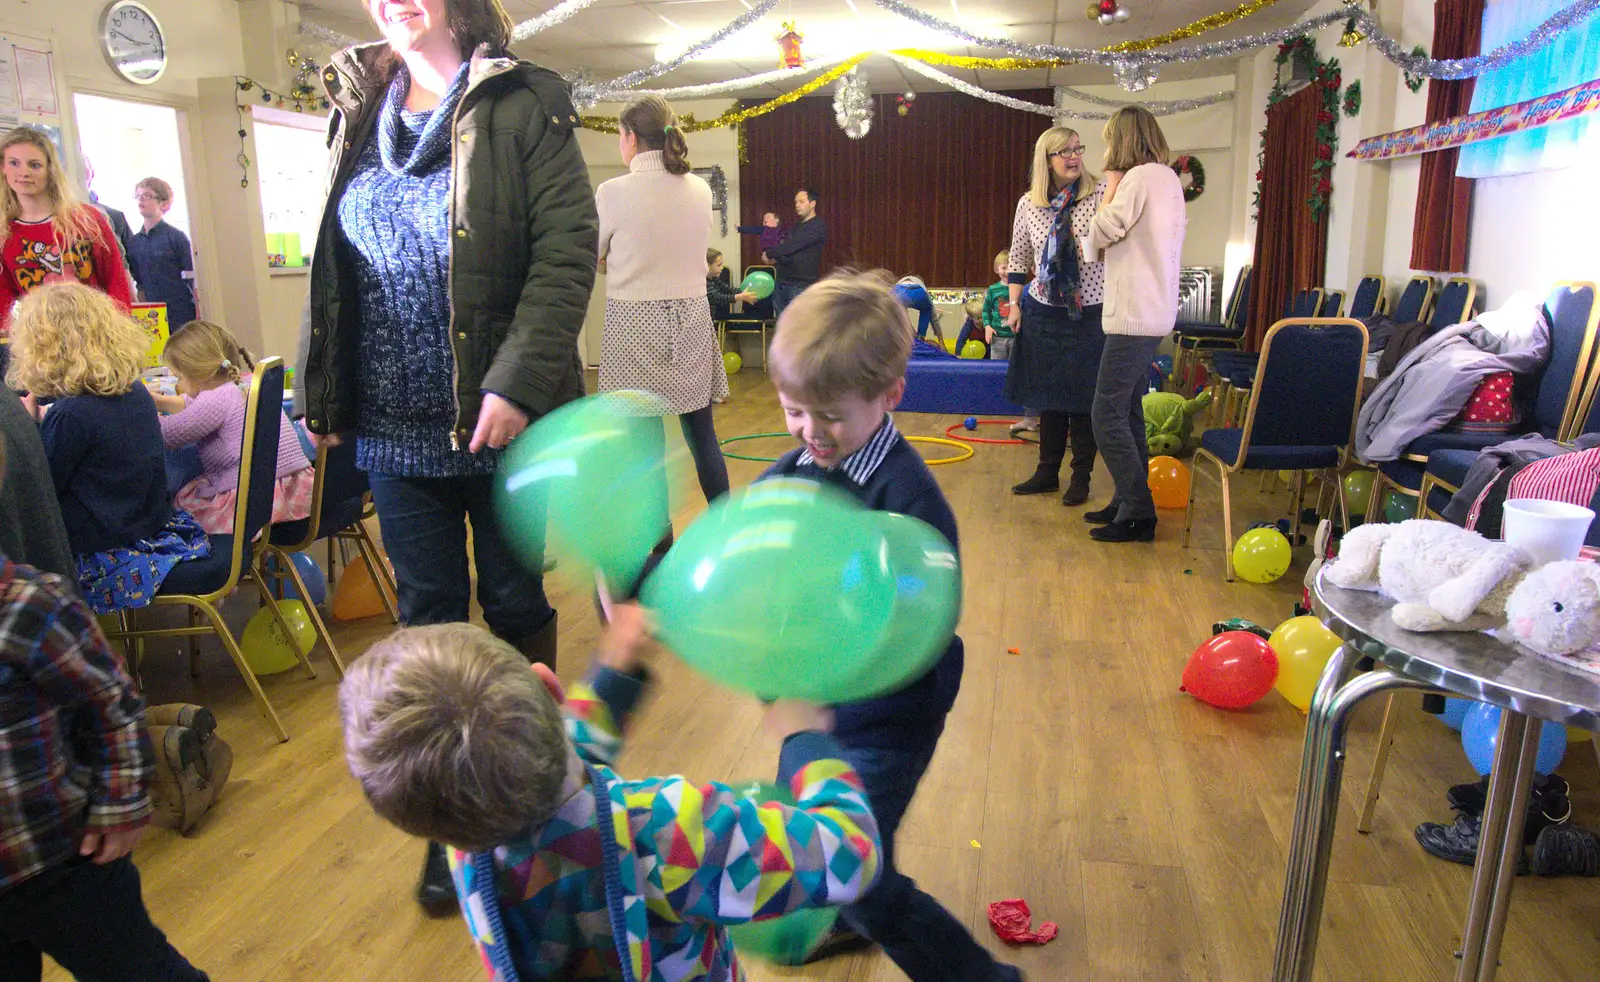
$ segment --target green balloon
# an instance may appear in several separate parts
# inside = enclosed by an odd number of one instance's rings
[[[759,299],[764,299],[772,293],[775,285],[773,276],[768,272],[761,270],[755,270],[748,273],[742,282],[739,292],[749,292]]]
[[[1417,517],[1418,499],[1391,491],[1387,494],[1383,509],[1385,520],[1390,523],[1397,523]]]
[[[894,612],[897,585],[885,561],[884,537],[871,516],[854,498],[811,481],[785,479],[762,482],[721,499],[690,525],[645,584],[640,600],[655,612],[659,638],[697,671],[726,685],[767,699],[800,698],[824,704],[870,696],[852,683],[873,664]]]
[[[659,399],[649,393],[621,391],[581,399],[545,416],[511,443],[496,475],[497,514],[502,532],[523,563],[532,571],[542,573],[542,561],[536,564],[547,530],[551,549],[558,555],[599,572],[613,589],[631,589],[638,579],[651,550],[668,527],[667,499],[652,489],[665,487],[663,449],[651,428],[658,428]]]
[[[917,518],[888,512],[869,513],[883,536],[886,563],[895,580],[895,608],[876,657],[863,663],[863,672],[851,680],[853,691],[880,694],[893,691],[922,676],[948,650],[960,614],[962,594],[961,570],[956,551],[938,530]]]
[[[838,917],[838,909],[834,907],[806,907],[778,917],[731,926],[727,930],[738,954],[752,956],[777,965],[793,966],[803,964],[807,957],[832,929]],[[796,802],[785,788],[765,782],[753,781],[737,788],[742,797],[761,803],[772,802],[793,806]]]

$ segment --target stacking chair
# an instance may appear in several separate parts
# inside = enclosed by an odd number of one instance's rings
[[[259,568],[266,546],[262,532],[270,522],[275,489],[284,371],[280,357],[259,360],[248,393],[233,533],[210,536],[211,555],[183,562],[172,568],[152,602],[152,607],[182,606],[203,616],[208,623],[179,628],[134,628],[124,611],[119,630],[107,633],[108,639],[121,640],[215,634],[236,666],[280,742],[289,737],[217,606],[233,592],[243,577],[252,577],[263,601],[288,637],[293,638],[263,577],[251,573]],[[317,675],[306,657],[296,646],[297,656],[312,678]]]
[[[1195,363],[1203,358],[1203,353],[1219,349],[1238,348],[1248,327],[1249,295],[1252,267],[1247,265],[1242,267],[1229,298],[1220,324],[1181,321],[1176,324],[1173,337],[1175,352],[1173,369],[1170,377],[1174,390],[1179,387],[1181,379],[1185,379]]]
[[[1341,290],[1326,290],[1319,307],[1316,316],[1324,319],[1342,317],[1346,293]]]
[[[1565,282],[1557,285],[1544,302],[1551,329],[1551,351],[1535,395],[1532,415],[1520,433],[1537,433],[1552,439],[1569,439],[1576,436],[1582,415],[1577,412],[1595,350],[1596,317],[1600,317],[1600,306],[1595,303],[1595,285],[1587,282]],[[1437,432],[1426,434],[1411,442],[1401,459],[1380,463],[1374,483],[1373,510],[1379,510],[1388,490],[1417,499],[1419,516],[1425,507],[1436,514],[1459,485],[1479,451],[1512,438],[1515,434]],[[1431,464],[1435,475],[1428,500],[1422,498],[1422,483]]]
[[[1349,316],[1355,319],[1362,319],[1387,312],[1386,278],[1378,275],[1368,275],[1361,278],[1351,300]]]
[[[760,336],[763,372],[767,369],[767,347],[769,336],[775,326],[776,317],[772,298],[770,296],[742,305],[741,312],[728,314],[719,326],[719,346],[725,346],[728,334],[755,334]],[[776,277],[776,268],[769,265],[753,265],[746,268],[746,274],[756,271],[764,271]],[[725,268],[724,276],[731,275]]]
[[[1213,365],[1219,380],[1216,401],[1221,404],[1221,418],[1223,427],[1231,426],[1235,419],[1237,406],[1246,398],[1252,385],[1259,358],[1259,352],[1226,351],[1213,354]],[[1320,288],[1306,288],[1295,292],[1286,305],[1284,317],[1306,319],[1320,317],[1319,310],[1324,306],[1324,291]]]
[[[1397,324],[1405,324],[1419,322],[1425,319],[1430,311],[1435,289],[1433,278],[1426,276],[1413,276],[1407,283],[1393,309],[1392,320]]]
[[[1437,294],[1429,320],[1430,328],[1435,331],[1464,322],[1473,315],[1476,296],[1476,285],[1470,280],[1464,277],[1453,277],[1447,281]]]
[[[1203,460],[1217,466],[1222,490],[1225,580],[1233,581],[1230,476],[1240,471],[1323,471],[1322,492],[1340,487],[1337,474],[1353,439],[1366,354],[1367,332],[1361,322],[1349,319],[1287,318],[1271,326],[1264,339],[1259,366],[1241,427],[1206,430],[1195,456],[1195,472]],[[1299,541],[1305,474],[1299,473],[1296,480],[1294,541]],[[1194,481],[1185,513],[1183,544],[1188,545],[1194,507]]]

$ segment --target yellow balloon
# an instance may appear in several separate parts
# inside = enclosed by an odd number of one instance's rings
[[[1279,671],[1275,687],[1290,703],[1303,712],[1308,710],[1317,684],[1327,664],[1342,642],[1314,616],[1306,615],[1289,619],[1278,626],[1271,635],[1268,643],[1278,657]]]
[[[1277,528],[1258,528],[1245,532],[1234,544],[1232,558],[1235,571],[1240,577],[1250,582],[1263,584],[1272,582],[1284,575],[1290,564],[1292,557],[1291,547],[1286,537]]]
[[[1569,744],[1589,741],[1595,735],[1591,731],[1575,726],[1566,726],[1567,740]]]

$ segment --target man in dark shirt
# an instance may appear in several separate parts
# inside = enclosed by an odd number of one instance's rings
[[[171,185],[159,178],[151,177],[138,182],[135,197],[144,228],[133,236],[128,257],[133,276],[138,285],[140,298],[146,302],[167,304],[168,327],[173,331],[196,318],[192,253],[189,239],[183,232],[164,221],[164,216],[171,207],[173,195]]]
[[[823,248],[826,242],[827,230],[824,221],[816,214],[818,202],[814,190],[803,186],[795,194],[795,208],[799,221],[789,232],[784,240],[767,250],[767,254],[776,264],[777,273],[773,299],[775,316],[781,316],[786,305],[820,277]]]

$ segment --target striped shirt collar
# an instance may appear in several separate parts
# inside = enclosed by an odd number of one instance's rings
[[[882,463],[899,438],[898,432],[890,415],[886,413],[883,423],[867,443],[840,463],[839,468],[859,486],[864,486]],[[817,465],[816,459],[808,449],[803,450],[797,462],[798,465]]]

